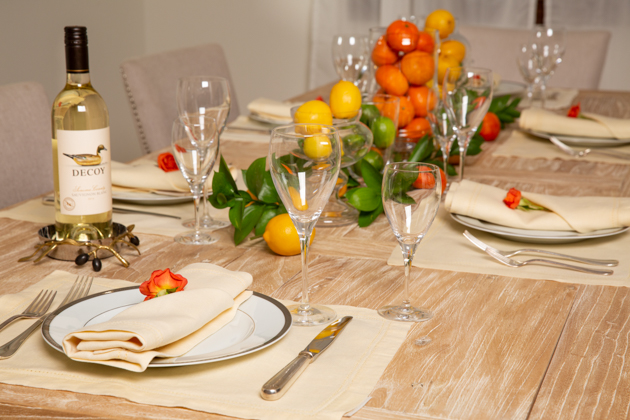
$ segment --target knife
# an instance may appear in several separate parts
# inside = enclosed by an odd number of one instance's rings
[[[277,400],[283,396],[291,386],[304,371],[310,363],[313,363],[321,353],[325,351],[353,318],[352,316],[346,316],[333,322],[318,334],[298,356],[264,384],[261,390],[261,397],[266,400],[272,401]]]

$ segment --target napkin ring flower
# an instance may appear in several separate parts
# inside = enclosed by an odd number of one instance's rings
[[[503,200],[507,207],[511,209],[517,209],[525,211],[529,211],[533,210],[540,211],[550,211],[550,210],[527,199],[527,198],[522,197],[522,192],[512,187],[508,192],[506,196]]]
[[[576,105],[572,106],[569,110],[567,114],[568,117],[575,118],[583,118],[581,114],[581,110],[580,103],[579,103]]]
[[[165,172],[169,172],[176,171],[179,169],[174,157],[171,153],[167,152],[159,155],[157,159],[158,167]]]
[[[182,291],[188,282],[186,278],[178,274],[172,273],[168,268],[164,270],[157,270],[152,273],[150,279],[142,283],[139,289],[142,294],[146,296],[145,301],[148,300],[165,295]]]

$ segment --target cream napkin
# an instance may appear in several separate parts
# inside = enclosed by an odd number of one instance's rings
[[[264,98],[258,98],[248,104],[247,108],[252,113],[281,122],[291,123],[292,119],[290,111],[291,107],[297,105],[293,103],[282,102]]]
[[[526,192],[522,192],[524,197],[551,210],[551,212],[541,211],[524,211],[510,209],[502,202],[508,192],[502,189],[466,180],[452,184],[445,200],[445,209],[449,212],[472,217],[505,226],[523,229],[574,231],[582,233],[603,229],[630,226],[630,198],[610,197],[576,197],[554,196]]]
[[[154,163],[144,162],[137,164],[128,164],[112,161],[112,166],[111,173],[113,186],[123,187],[143,190],[148,191],[173,191],[190,193],[190,189],[188,183],[185,179],[180,171],[165,172]]]
[[[630,136],[630,120],[626,120],[607,117],[595,114],[585,113],[582,114],[590,119],[576,118],[571,118],[538,108],[530,108],[522,111],[519,121],[519,125],[522,129],[546,132],[554,134],[583,137],[628,139]]]
[[[185,277],[189,282],[183,291],[146,301],[125,310],[108,321],[86,327],[68,334],[63,341],[64,352],[73,360],[103,364],[137,372],[143,372],[154,357],[178,357],[185,353],[232,320],[239,306],[253,294],[245,290],[252,283],[252,276],[244,272],[233,272],[212,264],[196,263],[186,267],[177,273]]]

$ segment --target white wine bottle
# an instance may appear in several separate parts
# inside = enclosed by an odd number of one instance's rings
[[[79,241],[88,241],[111,237],[112,230],[111,156],[110,149],[109,116],[105,102],[91,84],[89,71],[87,31],[85,27],[74,26],[65,28],[65,42],[67,77],[65,88],[55,98],[52,109],[52,135],[55,200],[55,223],[57,240],[69,238]]]

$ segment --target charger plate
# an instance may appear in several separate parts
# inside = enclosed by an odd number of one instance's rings
[[[589,147],[616,147],[630,144],[630,139],[624,139],[624,140],[612,138],[605,138],[583,137],[561,135],[544,132],[533,130],[519,129],[522,131],[537,137],[548,139],[553,136],[562,142],[572,146]]]

